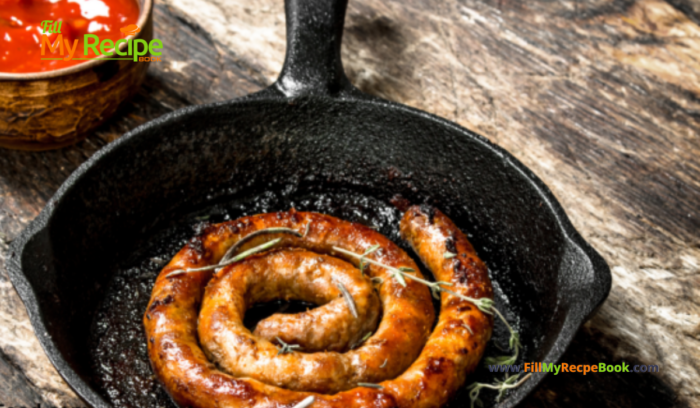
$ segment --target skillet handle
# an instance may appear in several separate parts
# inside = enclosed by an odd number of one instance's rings
[[[340,52],[345,15],[348,0],[285,0],[287,45],[285,61],[280,76],[272,87],[289,98],[306,95],[322,95],[331,96],[357,92],[345,75],[342,64]]]

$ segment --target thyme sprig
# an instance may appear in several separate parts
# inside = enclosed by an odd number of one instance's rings
[[[441,281],[431,282],[410,274],[411,272],[415,272],[412,268],[402,267],[396,268],[368,258],[364,254],[360,255],[338,247],[333,247],[333,250],[352,257],[359,258],[364,261],[386,269],[393,278],[400,284],[405,287],[407,278],[425,285],[430,289],[434,297],[439,298],[439,292],[444,292],[474,304],[481,311],[488,314],[495,314],[505,325],[510,332],[509,349],[513,351],[513,355],[485,359],[486,364],[493,364],[494,360],[502,364],[514,364],[522,347],[519,335],[512,327],[501,313],[495,306],[493,300],[488,298],[481,298],[477,299],[466,296],[446,288],[454,285],[453,283]],[[530,376],[528,375],[516,385],[511,384],[513,380],[505,379],[511,382],[498,385],[493,385],[478,383],[475,394],[478,399],[478,389],[482,388],[503,389],[504,393],[506,389],[518,386]]]
[[[288,234],[296,236],[300,238],[305,236],[297,231],[290,228],[280,227],[274,227],[272,228],[268,228],[255,231],[247,235],[241,239],[229,248],[219,262],[224,262],[228,260],[237,252],[240,247],[254,238],[261,235],[272,234]],[[308,233],[308,228],[310,224],[307,224],[307,231]]]
[[[498,391],[498,394],[495,401],[499,403],[507,390],[516,388],[520,386],[531,377],[532,373],[529,373],[518,381],[520,373],[514,376],[507,376],[503,381],[496,380],[496,384],[474,383],[469,386],[470,393],[469,394],[471,402],[471,408],[474,408],[475,403],[482,407],[483,404],[479,398],[480,389],[490,389]]]
[[[313,396],[309,396],[300,402],[296,405],[291,408],[306,408],[312,405],[315,401],[315,397]]]
[[[368,258],[364,258],[366,255],[359,255],[350,251],[337,247],[333,247],[334,250],[343,254],[357,258],[363,259],[368,263],[381,267],[389,271],[389,274],[399,282],[402,286],[407,287],[406,278],[419,282],[429,287],[432,291],[436,292],[444,289],[439,285],[448,286],[453,286],[453,284],[449,282],[431,282],[410,274],[408,273],[415,272],[414,269],[407,267],[392,267]],[[479,300],[473,299],[474,303]]]
[[[283,347],[279,348],[278,347],[278,351],[277,355],[291,353],[295,350],[297,349],[301,349],[301,346],[294,344],[288,344],[278,337],[276,337],[276,339],[280,344]]]
[[[367,332],[361,339],[354,343],[350,346],[350,349],[354,349],[361,345],[362,344],[372,336],[372,332]]]
[[[258,246],[249,249],[241,253],[226,261],[213,265],[196,268],[182,269],[174,271],[166,276],[169,277],[187,273],[207,271],[221,268],[244,259],[252,255],[266,250],[272,247],[281,241],[283,238],[278,238],[264,243]]]
[[[332,277],[332,281],[334,284],[340,291],[351,312],[355,319],[359,318],[358,310],[357,309],[356,304],[352,296],[344,284],[334,277]]]
[[[519,337],[518,333],[514,331],[509,327],[509,329],[511,332],[511,336],[509,340],[509,349],[513,350],[513,354],[504,356],[492,357],[488,357],[483,360],[486,365],[498,364],[499,365],[511,365],[515,363],[518,357],[520,349],[522,348]]]
[[[360,382],[358,382],[357,385],[361,387],[364,387],[377,389],[381,389],[385,388],[381,385],[379,384]]]
[[[376,244],[377,245],[372,246],[365,251],[360,258],[359,267],[359,268],[363,275],[364,275],[365,270],[367,265],[366,260],[367,255],[368,255],[374,252],[380,248],[380,245]]]
[[[262,235],[273,234],[290,234],[302,238],[306,236],[293,229],[284,227],[274,227],[255,231],[242,238],[228,249],[220,260],[218,264],[197,268],[193,268],[177,270],[167,275],[169,277],[185,273],[198,272],[212,270],[216,269],[217,272],[226,266],[239,261],[251,255],[268,249],[281,241],[281,237],[245,251],[238,255],[233,256],[244,244],[250,241],[254,238]],[[308,229],[309,225],[308,223],[306,233],[308,233]]]

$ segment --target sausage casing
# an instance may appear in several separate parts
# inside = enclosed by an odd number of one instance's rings
[[[196,272],[167,277],[174,270],[216,264],[229,247],[251,232],[270,227],[287,227],[303,232],[308,228],[308,234],[302,238],[281,235],[280,247],[295,247],[340,258],[357,265],[357,261],[334,252],[334,246],[359,254],[376,244],[381,248],[367,257],[392,267],[414,268],[416,276],[421,276],[415,263],[395,244],[372,229],[320,214],[290,211],[246,217],[235,221],[211,226],[179,252],[158,276],[144,320],[151,362],[156,374],[175,401],[184,406],[203,408],[292,407],[312,394],[315,398],[312,408],[339,407],[395,407],[410,408],[439,407],[448,401],[478,364],[492,330],[493,319],[469,301],[442,292],[440,318],[433,330],[434,313],[428,287],[409,279],[404,287],[384,268],[372,265],[366,270],[367,276],[382,279],[378,289],[382,307],[382,318],[375,333],[358,348],[345,353],[360,361],[357,366],[366,382],[377,383],[376,387],[355,387],[340,392],[328,393],[291,390],[268,384],[253,378],[235,377],[220,370],[207,357],[198,342],[197,323],[206,285],[211,279],[211,272]],[[401,233],[438,280],[452,283],[450,290],[470,298],[493,297],[486,266],[479,259],[464,234],[441,212],[411,207],[401,220]],[[275,236],[252,239],[245,248],[250,248]],[[311,374],[336,369],[319,364]],[[445,259],[445,250],[458,254],[455,258]]]

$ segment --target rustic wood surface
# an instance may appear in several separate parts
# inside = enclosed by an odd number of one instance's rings
[[[576,363],[620,362],[661,365],[659,374],[550,375],[524,406],[611,407],[700,407],[700,175],[700,2],[688,0],[529,0],[350,0],[343,47],[344,64],[351,80],[364,91],[435,113],[477,131],[513,153],[549,185],[583,236],[605,257],[613,271],[613,289],[607,302],[579,334],[562,361]],[[153,63],[140,93],[84,142],[62,150],[42,153],[0,151],[0,264],[7,258],[7,244],[39,211],[69,173],[102,146],[141,123],[186,105],[225,100],[257,90],[274,81],[284,57],[284,18],[282,0],[162,0],[155,9],[155,37],[165,40],[163,62]],[[81,405],[55,372],[38,345],[22,305],[2,269],[0,275],[0,405]]]

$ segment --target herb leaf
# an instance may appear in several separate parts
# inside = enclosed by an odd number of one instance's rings
[[[278,351],[277,355],[291,353],[296,349],[301,349],[301,346],[293,344],[290,344],[286,343],[278,337],[276,337],[276,339],[282,346]]]
[[[283,238],[278,238],[264,243],[258,246],[249,249],[224,262],[214,265],[210,265],[202,267],[176,270],[168,274],[167,277],[175,276],[186,273],[207,271],[220,268],[242,260],[256,253],[264,251],[270,248],[280,242]]]
[[[519,352],[522,347],[519,335],[495,306],[493,300],[489,298],[481,298],[477,299],[466,296],[446,288],[454,285],[453,283],[441,281],[435,282],[431,282],[413,275],[405,273],[410,271],[413,272],[412,268],[400,267],[392,267],[370,259],[366,259],[366,262],[379,266],[387,270],[389,275],[395,279],[401,286],[406,286],[406,278],[410,279],[425,285],[430,289],[433,295],[437,297],[440,292],[444,292],[474,304],[482,313],[495,314],[505,324],[511,335],[509,342],[510,349],[515,353],[511,356],[505,356],[494,358],[488,358],[484,361],[491,362],[503,362],[503,364],[513,364],[517,359]],[[473,408],[475,404],[482,405],[479,399],[479,393],[482,388],[486,388],[499,391],[499,398],[502,397],[507,389],[518,387],[531,376],[531,372],[516,383],[517,377],[508,377],[504,380],[493,385],[482,383],[474,383],[469,387],[470,391],[471,407]],[[364,260],[364,255],[357,254],[338,247],[332,247],[335,251]],[[467,328],[470,332],[472,328]]]
[[[357,385],[361,387],[364,387],[377,389],[381,389],[385,388],[381,385],[379,384],[360,382],[358,382]]]
[[[315,397],[314,396],[310,396],[306,398],[293,407],[291,408],[306,408],[312,405],[315,401]]]
[[[349,292],[345,285],[334,277],[333,276],[332,280],[335,285],[340,291],[351,312],[355,319],[359,318],[358,310],[357,309],[356,304],[352,296]]]
[[[375,244],[369,248],[364,252],[360,258],[359,267],[359,268],[364,276],[364,272],[367,265],[366,260],[366,256],[374,252],[380,248],[380,244]]]

